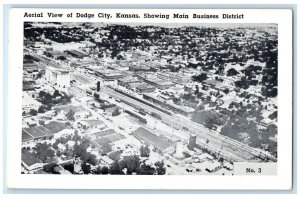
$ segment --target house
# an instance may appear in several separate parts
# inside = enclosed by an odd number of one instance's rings
[[[120,108],[117,106],[113,106],[111,107],[105,108],[105,111],[106,115],[113,116],[113,112],[117,109],[119,109],[120,112]]]
[[[43,162],[35,155],[26,149],[24,148],[22,149],[21,158],[21,162],[24,167],[29,171],[34,170],[40,168],[44,167],[43,166]]]
[[[211,173],[214,172],[215,172],[221,169],[222,167],[220,163],[221,162],[215,162],[217,161],[210,163],[209,164],[209,165],[205,170]]]
[[[100,120],[82,120],[78,122],[78,126],[84,129],[101,129],[101,130],[105,128],[106,128],[106,126],[104,122]]]
[[[60,143],[57,145],[57,146],[59,150],[63,152],[64,151],[66,150],[66,146]]]

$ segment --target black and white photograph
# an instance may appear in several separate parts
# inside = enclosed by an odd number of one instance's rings
[[[21,140],[21,174],[119,175],[213,175],[236,176],[235,168],[240,164],[250,163],[261,164],[272,164],[269,175],[276,175],[277,154],[278,116],[278,23],[137,23],[77,22],[47,22],[25,21],[24,25],[23,46],[22,101],[22,121]],[[260,173],[261,169],[246,168],[245,173]]]

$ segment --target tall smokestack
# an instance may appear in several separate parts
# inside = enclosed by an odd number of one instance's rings
[[[100,90],[100,81],[98,81],[97,84],[97,92],[101,91]]]

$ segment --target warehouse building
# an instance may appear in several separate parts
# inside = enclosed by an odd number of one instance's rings
[[[70,87],[70,74],[69,70],[64,69],[60,69],[52,67],[47,67],[45,73],[45,80],[49,83],[50,83],[59,87]]]

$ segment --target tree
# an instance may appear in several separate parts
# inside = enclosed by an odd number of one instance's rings
[[[38,112],[34,109],[30,109],[29,114],[32,116],[36,116]]]
[[[123,151],[122,150],[119,150],[112,152],[109,154],[109,158],[115,161],[116,161],[120,160],[120,157]]]
[[[83,162],[84,163],[88,163],[94,166],[97,164],[97,160],[95,155],[88,152],[85,152],[84,154],[80,156],[80,158]]]
[[[240,72],[237,71],[233,68],[229,69],[227,72],[227,76],[234,76],[238,74]]]
[[[109,173],[110,171],[110,174],[115,174],[120,175],[124,174],[122,170],[122,166],[121,168],[118,161],[116,161],[111,165],[110,169]]]
[[[201,82],[207,79],[208,78],[206,73],[202,73],[197,76],[192,76],[193,80],[199,82]]]
[[[53,94],[53,96],[54,98],[58,96],[61,96],[60,92],[57,90],[55,90]]]
[[[76,130],[72,138],[73,139],[71,140],[76,142],[80,140],[81,138],[79,135],[77,130]]]
[[[159,162],[159,161],[154,164],[156,166],[155,171],[157,175],[164,175],[166,172],[166,168],[164,166],[164,162],[163,161]]]
[[[87,163],[82,163],[81,166],[82,170],[84,174],[88,174],[91,173],[91,166]]]
[[[45,107],[47,106],[41,105],[38,109],[38,113],[45,113],[47,108]]]
[[[275,111],[269,115],[268,118],[273,120],[276,119],[277,119],[278,115],[278,113],[279,112]]]
[[[45,162],[47,159],[48,158],[54,157],[54,152],[51,148],[50,146],[52,145],[46,143],[46,142],[42,143],[37,143],[35,147],[33,148],[36,152],[37,155],[40,160],[41,158],[41,161]]]
[[[140,175],[154,175],[156,170],[154,170],[156,169],[150,166],[151,165],[147,165],[144,163],[142,164],[141,165],[139,171],[137,174]]]
[[[111,150],[112,152],[112,148],[110,144],[108,143],[106,143],[102,145],[100,151],[101,154],[104,155],[110,152]]]
[[[127,174],[131,174],[135,172],[136,174],[139,171],[140,163],[139,157],[135,155],[131,155],[133,156],[125,156],[121,162],[120,160],[120,166],[122,170],[125,168],[127,169]]]
[[[116,116],[120,115],[121,112],[120,112],[118,108],[117,108],[112,112],[112,116]]]
[[[109,175],[109,168],[105,166],[104,165],[101,169],[101,174],[107,175],[108,173]]]
[[[148,146],[143,147],[145,146],[141,146],[140,149],[140,153],[141,157],[149,157],[150,153],[150,148],[149,150]]]
[[[75,114],[74,110],[71,109],[66,115],[67,119],[71,120],[69,121],[74,121],[75,119],[74,114],[75,116]]]
[[[199,86],[198,85],[194,86],[196,87],[195,94],[196,95],[200,94],[199,93]]]
[[[73,163],[70,163],[63,165],[64,169],[65,169],[72,173],[74,172],[74,164]]]
[[[73,151],[74,155],[76,158],[81,157],[81,156],[86,154],[87,145],[82,143],[80,144],[79,145],[76,141],[73,148],[74,152]]]
[[[44,164],[43,169],[45,172],[55,174],[54,168],[58,165],[55,163],[50,163],[45,165]]]

